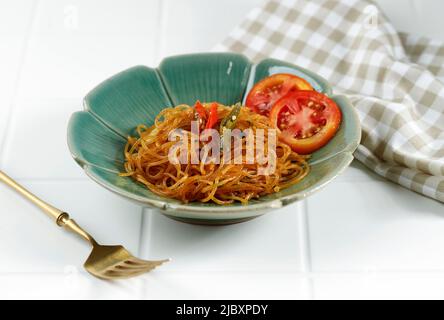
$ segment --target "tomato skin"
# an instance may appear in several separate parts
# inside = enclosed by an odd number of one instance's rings
[[[255,112],[263,115],[268,116],[271,109],[277,100],[278,100],[290,92],[297,90],[313,90],[312,86],[304,79],[291,74],[283,73],[278,73],[265,78],[255,84],[248,94],[245,105]]]
[[[280,140],[286,143],[296,152],[300,154],[310,154],[324,146],[333,138],[340,126],[342,114],[335,102],[323,94],[313,91],[299,91],[287,95],[276,102],[270,114],[270,118],[273,125],[280,130]],[[297,127],[284,128],[280,125],[285,117],[289,118],[291,123],[302,124],[305,130],[307,126],[311,130],[318,130],[313,134],[306,137],[297,136],[296,132],[301,129],[301,124]],[[323,108],[321,111],[315,110],[306,111],[310,102]],[[290,117],[287,112],[291,113]]]

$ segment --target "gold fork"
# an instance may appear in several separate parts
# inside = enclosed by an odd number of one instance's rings
[[[104,246],[97,243],[94,238],[81,228],[67,213],[60,210],[45,202],[37,197],[0,170],[0,181],[2,181],[36,205],[51,218],[55,221],[57,225],[75,233],[79,235],[86,240],[92,245],[92,251],[83,267],[91,274],[101,279],[107,279],[107,280],[128,278],[140,275],[149,271],[169,260],[149,261],[139,259],[130,254],[123,246]]]

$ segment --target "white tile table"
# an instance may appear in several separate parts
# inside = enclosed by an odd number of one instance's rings
[[[231,0],[217,1],[197,0],[101,1],[73,0],[2,0],[0,4],[0,142],[0,167],[47,200],[68,211],[101,241],[123,244],[140,256],[154,258],[173,257],[172,262],[145,276],[124,282],[110,283],[99,281],[85,273],[80,266],[88,251],[88,246],[55,227],[36,209],[0,184],[0,250],[6,259],[0,264],[0,298],[133,298],[140,299],[187,298],[292,298],[296,299],[353,298],[444,298],[444,205],[415,194],[383,180],[356,163],[328,187],[307,200],[245,224],[216,228],[186,225],[168,219],[148,209],[143,209],[106,191],[88,179],[71,159],[65,143],[66,125],[71,112],[81,109],[83,95],[99,82],[118,71],[137,64],[156,65],[165,55],[210,50],[261,0]],[[398,29],[444,39],[441,31],[444,26],[441,16],[444,4],[437,1],[378,0],[380,5]]]

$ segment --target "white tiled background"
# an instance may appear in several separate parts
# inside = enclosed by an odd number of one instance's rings
[[[67,122],[71,113],[81,108],[82,97],[97,83],[121,70],[137,64],[156,66],[164,56],[187,52],[208,51],[242,20],[244,15],[263,0],[93,0],[0,0],[0,156],[0,168],[49,201],[66,210],[102,242],[123,244],[142,257],[159,258],[172,257],[172,262],[143,277],[115,283],[101,282],[84,273],[80,266],[90,250],[88,246],[73,236],[59,230],[39,211],[0,184],[0,298],[191,298],[444,298],[444,206],[384,181],[355,162],[343,175],[322,191],[305,201],[247,223],[219,228],[200,227],[178,223],[130,203],[108,192],[89,180],[71,159],[65,141]],[[398,29],[444,40],[442,15],[444,3],[434,0],[379,0],[379,4]]]

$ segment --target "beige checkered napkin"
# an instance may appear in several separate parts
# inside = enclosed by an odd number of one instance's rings
[[[252,11],[246,18],[216,50],[241,52],[255,61],[268,57],[281,59],[309,69],[325,77],[334,87],[336,92],[344,93],[349,97],[359,113],[363,130],[363,138],[355,157],[380,175],[414,191],[444,202],[444,44],[398,33],[373,3],[363,0],[273,0]]]

